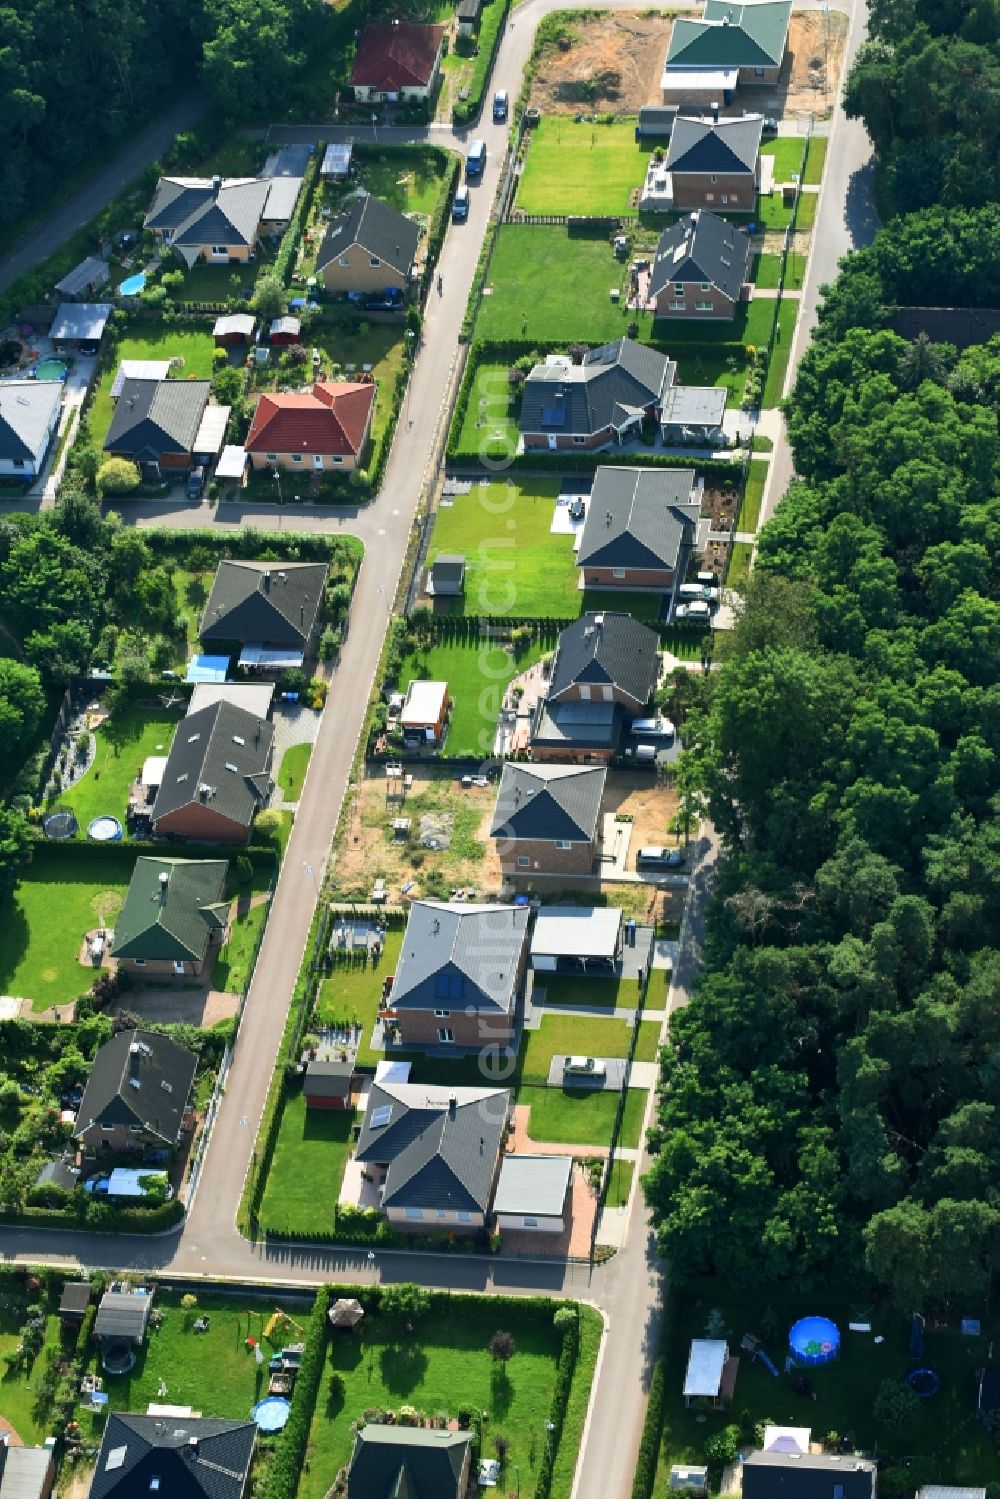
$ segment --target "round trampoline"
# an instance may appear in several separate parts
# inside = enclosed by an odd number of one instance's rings
[[[65,840],[74,836],[78,827],[76,816],[72,811],[65,810],[54,812],[44,820],[43,827],[46,838],[55,841]]]
[[[124,1340],[115,1340],[110,1342],[104,1347],[101,1357],[102,1366],[107,1374],[116,1375],[128,1373],[136,1364],[136,1353],[130,1344]]]
[[[801,1319],[792,1326],[789,1335],[789,1352],[798,1364],[809,1366],[820,1366],[836,1358],[840,1344],[840,1333],[835,1323],[823,1316],[810,1316]]]
[[[911,1390],[922,1400],[931,1398],[939,1392],[940,1386],[940,1376],[936,1370],[927,1368],[919,1368],[911,1371],[906,1377],[906,1381]]]
[[[290,1414],[291,1406],[288,1400],[278,1396],[268,1396],[260,1401],[252,1408],[251,1415],[260,1432],[271,1433],[279,1431],[285,1426]]]
[[[88,837],[95,841],[120,841],[123,836],[123,829],[119,819],[109,815],[103,815],[92,820],[88,826]]]

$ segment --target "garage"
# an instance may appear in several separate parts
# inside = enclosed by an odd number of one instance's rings
[[[560,1233],[566,1228],[566,1215],[573,1161],[570,1156],[509,1154],[504,1157],[497,1184],[493,1207],[497,1230],[501,1232],[524,1230],[541,1233]]]
[[[623,931],[622,913],[620,909],[559,906],[550,906],[539,909],[531,941],[530,958],[532,970],[539,972],[571,971],[606,975],[614,970],[622,955]]]

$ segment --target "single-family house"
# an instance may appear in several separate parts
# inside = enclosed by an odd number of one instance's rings
[[[248,344],[252,341],[256,327],[256,320],[253,314],[228,314],[219,317],[213,327],[213,336],[215,344],[220,347],[235,347]]]
[[[254,253],[272,183],[254,178],[226,179],[216,176],[211,178],[160,177],[144,226],[151,231],[160,244],[175,251],[189,268],[202,259],[211,263],[248,262]]]
[[[451,704],[447,682],[412,679],[408,686],[400,713],[400,724],[405,740],[417,744],[440,744],[444,736]]]
[[[705,209],[696,209],[663,231],[658,242],[651,270],[648,296],[656,316],[676,320],[732,320],[747,278],[750,249],[749,237],[717,215]]]
[[[629,721],[641,713],[650,700],[659,674],[658,638],[655,632],[628,614],[607,612],[585,614],[561,632],[550,669],[546,696],[539,700],[531,725],[531,753],[534,760],[610,760],[617,751],[623,730]]]
[[[379,1424],[364,1425],[355,1435],[353,1451],[347,1474],[347,1499],[465,1499],[471,1491],[471,1434],[467,1432]]]
[[[116,1343],[123,1342],[137,1348],[142,1345],[145,1338],[153,1305],[153,1292],[150,1288],[117,1283],[104,1293],[99,1304],[94,1326],[94,1334],[101,1343]]]
[[[675,364],[655,349],[624,338],[588,351],[578,364],[567,355],[552,355],[531,370],[523,388],[520,429],[526,449],[593,451],[632,436],[647,418],[657,419],[665,393],[674,380]]]
[[[316,274],[329,292],[367,294],[407,291],[410,286],[420,238],[420,226],[388,204],[368,192],[352,201],[347,209],[331,219],[317,255]]]
[[[792,0],[746,0],[740,4],[727,0],[706,0],[702,19],[679,17],[672,29],[661,84],[664,103],[708,105],[731,102],[737,86],[775,87],[786,50]]]
[[[155,482],[171,477],[180,478],[190,469],[199,450],[197,444],[209,403],[210,382],[206,380],[172,380],[124,379],[104,445],[104,451],[114,456],[128,459],[137,465],[143,478]]]
[[[759,114],[747,114],[740,117],[723,118],[679,116],[674,124],[666,159],[666,170],[671,174],[673,206],[677,209],[693,209],[716,206],[744,212],[754,212],[760,180],[760,148],[764,117]]]
[[[200,626],[200,638],[208,645],[257,645],[267,650],[280,649],[304,656],[319,619],[328,569],[327,564],[306,562],[279,563],[223,559],[219,564]]]
[[[62,387],[59,381],[0,380],[0,476],[31,481],[42,472],[51,442],[58,428],[61,413]]]
[[[743,1499],[875,1499],[877,1492],[877,1466],[875,1462],[858,1456],[774,1451],[757,1451],[748,1455],[741,1464]]]
[[[141,857],[136,860],[125,901],[115,925],[111,952],[119,968],[141,977],[198,977],[228,935],[229,904],[224,898],[228,866],[226,860],[185,860],[156,857]]]
[[[61,1326],[67,1329],[79,1328],[83,1321],[92,1296],[92,1287],[89,1281],[66,1281],[63,1286],[58,1311]]]
[[[496,1229],[501,1232],[522,1231],[537,1233],[560,1233],[565,1230],[571,1198],[572,1160],[571,1156],[510,1154],[504,1157],[493,1201],[493,1212]]]
[[[530,946],[530,964],[534,972],[564,972],[606,975],[617,967],[622,955],[624,926],[621,908],[614,907],[596,907],[545,905],[537,913]]]
[[[242,1499],[248,1488],[257,1430],[255,1421],[176,1414],[176,1408],[165,1408],[165,1414],[136,1414],[114,1411],[109,1415],[90,1488],[90,1499],[149,1499],[150,1494],[161,1493],[171,1499]]]
[[[626,590],[647,589],[668,593],[686,572],[688,560],[696,544],[700,517],[701,490],[692,469],[648,469],[607,466],[596,471],[577,556],[583,586]]]
[[[513,876],[572,874],[587,876],[593,872],[598,850],[602,802],[607,771],[605,767],[505,762],[489,835],[495,840],[503,874]]]
[[[411,1230],[431,1228],[470,1232],[487,1224],[508,1122],[510,1095],[506,1089],[383,1082],[373,1082],[354,1157],[378,1188],[381,1211],[390,1223]]]
[[[98,292],[105,284],[109,278],[109,266],[102,257],[93,255],[87,257],[68,272],[55,285],[54,289],[62,299],[73,300],[79,297],[88,297]]]
[[[376,389],[374,382],[315,382],[310,392],[263,393],[258,400],[245,446],[255,470],[280,468],[297,472],[351,471],[360,465],[370,434]]]
[[[349,81],[359,102],[383,102],[418,101],[430,99],[438,81],[445,31],[444,25],[421,24],[397,20],[366,25],[362,31]]]
[[[429,597],[459,597],[464,593],[466,562],[465,556],[461,554],[439,554],[427,571],[425,590]]]
[[[691,1340],[682,1396],[687,1407],[697,1400],[708,1401],[713,1409],[722,1409],[731,1403],[740,1359],[730,1356],[727,1342],[723,1339],[696,1338]]]
[[[60,306],[50,326],[48,336],[58,350],[86,354],[96,353],[112,311],[112,305],[108,303],[86,303],[64,302]]]
[[[56,1471],[54,1457],[55,1438],[51,1439],[52,1446],[34,1446],[14,1445],[9,1432],[0,1439],[0,1499],[48,1499],[53,1490]]]
[[[188,1118],[188,1101],[197,1065],[196,1055],[163,1034],[139,1030],[121,1031],[97,1050],[83,1094],[73,1136],[87,1150],[101,1149],[130,1152],[176,1146]]]
[[[451,1045],[481,1047],[489,1043],[505,1045],[513,1035],[517,1002],[525,973],[529,911],[524,907],[426,900],[413,902],[387,1003],[402,1045],[420,1047]]]
[[[177,727],[151,813],[153,829],[157,837],[172,836],[207,842],[247,842],[256,815],[272,794],[273,724],[229,702],[222,700],[186,717]]]
[[[304,1097],[307,1110],[344,1110],[350,1106],[351,1089],[354,1077],[354,1066],[351,1061],[337,1060],[312,1060],[307,1063],[304,1079]]]

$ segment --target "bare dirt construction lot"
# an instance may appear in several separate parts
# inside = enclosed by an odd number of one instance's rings
[[[658,783],[652,774],[645,772],[611,771],[607,779],[603,811],[630,818],[632,822],[632,864],[636,848],[652,845],[672,845],[677,841],[668,831],[668,824],[678,810],[678,799],[674,782]]]
[[[660,82],[673,22],[668,15],[626,11],[585,13],[563,23],[560,39],[550,44],[537,64],[529,102],[544,114],[576,114],[582,110],[634,116],[643,104],[662,102]],[[794,13],[791,18],[788,49],[776,91],[767,94],[755,89],[739,89],[734,108],[758,106],[783,113],[806,111],[821,114],[832,109],[842,65],[847,22],[844,14],[832,8],[825,16],[820,12]]]

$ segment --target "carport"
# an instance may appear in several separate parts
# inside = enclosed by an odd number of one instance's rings
[[[606,975],[614,970],[622,955],[623,925],[621,910],[613,907],[594,908],[563,906],[547,906],[540,909],[536,918],[530,949],[531,969],[541,972],[571,971],[576,973]]]

